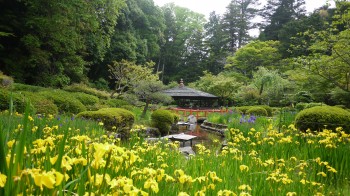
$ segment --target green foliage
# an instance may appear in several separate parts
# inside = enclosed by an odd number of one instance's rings
[[[109,99],[106,101],[105,102],[108,106],[117,108],[121,107],[125,105],[129,105],[129,102],[126,101],[122,99],[110,98],[112,99]]]
[[[48,99],[53,101],[58,108],[60,113],[69,113],[76,114],[82,112],[86,110],[86,107],[76,98],[71,93],[61,90],[53,90],[49,91],[45,91],[39,92],[39,95],[41,95],[47,98]]]
[[[245,112],[250,115],[263,116],[268,116],[268,114],[265,108],[258,106],[254,106],[252,107]]]
[[[171,126],[174,122],[174,116],[170,111],[166,110],[156,110],[151,114],[152,126],[158,129],[161,134],[161,135],[165,135],[169,133]]]
[[[257,67],[265,67],[270,69],[278,65],[279,60],[281,60],[281,56],[278,50],[279,42],[277,41],[264,41],[266,42],[258,41],[253,41],[238,50],[234,55],[227,58],[227,65],[224,67],[227,69],[232,69],[237,71],[245,75],[246,77],[251,78],[253,77],[253,72],[259,68]]]
[[[16,91],[22,91],[37,92],[47,90],[48,90],[50,89],[38,86],[24,84],[18,83],[14,83],[13,86],[13,90]]]
[[[20,112],[18,113],[23,113],[25,109],[26,105],[26,99],[20,94],[15,92],[11,92],[5,89],[1,89],[0,94],[0,110],[9,110],[10,108],[11,100],[12,102],[12,107],[13,111]],[[31,109],[33,109],[32,107]]]
[[[299,91],[299,92],[295,94],[295,99],[294,97],[295,102],[299,103],[300,102],[309,103],[313,101],[313,98],[311,94],[305,91]]]
[[[317,103],[311,102],[313,103],[308,103],[305,108],[305,109],[310,108],[317,106],[328,106],[326,104],[322,103]]]
[[[298,111],[304,110],[308,104],[309,103],[300,102],[295,105],[295,109]]]
[[[77,99],[83,104],[86,106],[89,106],[94,105],[98,103],[99,103],[99,98],[93,95],[88,94],[80,92],[74,92],[76,93],[72,93],[71,96],[75,97]]]
[[[53,101],[43,95],[41,95],[37,93],[32,92],[28,92],[24,91],[25,92],[22,92],[25,96],[30,102],[33,105],[35,113],[40,114],[47,114],[45,115],[51,114],[53,115],[58,114],[58,108],[54,103]]]
[[[273,108],[267,105],[256,105],[257,107],[261,107],[265,109],[267,112],[267,116],[271,117],[272,115],[273,117]]]
[[[240,107],[235,107],[236,110],[243,114],[247,114],[247,112],[249,109],[253,107],[254,106],[238,106]]]
[[[90,87],[85,84],[81,83],[76,83],[69,86],[67,86],[63,88],[65,91],[74,92],[81,92],[92,95],[96,96],[102,99],[108,99],[110,96],[107,92],[98,90]]]
[[[320,131],[325,128],[329,129],[334,130],[338,127],[342,127],[346,133],[350,133],[350,112],[343,109],[337,107],[327,106],[316,106],[311,108],[305,109],[297,114],[295,120],[295,124],[298,129],[304,131],[308,129],[312,131]]]
[[[12,86],[14,81],[13,82],[13,78],[6,75],[4,75],[0,70],[0,87],[3,88],[8,88]]]
[[[119,108],[104,108],[97,111],[87,111],[79,113],[76,117],[81,118],[90,119],[95,121],[102,122],[104,127],[106,130],[115,132],[122,135],[120,136],[123,138],[128,138],[130,133],[131,132],[129,132],[135,120],[135,116],[132,112],[125,109]]]

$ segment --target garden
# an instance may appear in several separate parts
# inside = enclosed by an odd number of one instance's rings
[[[339,126],[340,121],[324,126],[300,130],[295,126],[300,122],[314,122],[308,114],[312,109],[322,116],[322,108],[335,111],[334,119],[341,119],[341,111],[349,121],[349,112],[340,108],[327,106],[303,107],[300,112],[293,108],[271,108],[267,106],[247,106],[230,108],[227,114],[211,114],[206,121],[228,125],[225,135],[225,146],[217,139],[209,143],[198,143],[193,147],[196,153],[187,157],[179,152],[179,142],[171,142],[167,140],[147,141],[146,129],[150,126],[158,126],[161,135],[165,134],[171,124],[180,118],[163,108],[162,110],[148,111],[144,118],[140,118],[142,108],[136,108],[116,99],[102,98],[92,99],[93,95],[80,92],[79,96],[85,96],[83,107],[92,108],[75,114],[69,110],[77,107],[59,102],[59,96],[40,90],[34,95],[22,90],[22,93],[13,91],[5,105],[10,106],[1,112],[0,119],[0,195],[269,195],[348,195],[350,191],[349,175],[350,171],[349,142],[349,128],[345,124],[344,128]],[[53,114],[37,112],[42,104],[34,105],[17,97],[25,94],[38,97],[34,100],[52,104],[54,110],[67,111]],[[105,104],[116,104],[107,108],[96,108]],[[67,96],[78,92],[61,91]],[[300,117],[302,112],[307,114]],[[153,119],[159,119],[158,123]]]

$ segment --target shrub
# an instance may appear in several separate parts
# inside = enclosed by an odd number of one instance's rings
[[[104,127],[106,130],[115,132],[121,135],[122,138],[128,138],[130,134],[130,130],[135,120],[135,117],[133,113],[127,110],[119,108],[104,108],[97,111],[88,111],[82,112],[77,115],[77,117],[91,119],[97,121],[102,122]]]
[[[257,116],[267,116],[268,114],[265,108],[258,106],[254,106],[252,107],[246,111],[246,113],[251,115],[252,114],[256,115]]]
[[[313,103],[308,103],[305,108],[305,109],[310,108],[317,106],[328,106],[326,104],[322,103],[317,103],[311,102]]]
[[[343,109],[337,107],[327,106],[316,106],[311,108],[305,109],[297,114],[296,118],[295,119],[295,123],[297,128],[302,131],[306,131],[308,128],[313,131],[319,131],[326,127],[328,129],[333,129],[333,130],[338,127],[343,127],[345,131],[349,133],[350,131],[350,112],[347,111]]]
[[[0,91],[0,110],[8,110],[10,107],[10,100],[12,99],[13,106],[12,106],[14,111],[16,111],[20,113],[23,113],[25,110],[26,104],[26,100],[25,98],[21,93],[11,92],[7,90],[3,89]],[[28,105],[30,106],[30,111],[34,111],[32,110],[34,109],[32,105]]]
[[[24,91],[37,92],[41,91],[50,90],[50,89],[38,86],[29,85],[17,83],[14,83],[13,86],[13,90],[16,91]]]
[[[166,110],[155,110],[151,115],[152,126],[158,128],[158,129],[161,134],[161,135],[165,135],[168,133],[169,133],[171,126],[174,122],[174,116],[170,111]]]
[[[81,92],[92,95],[96,96],[103,99],[108,99],[110,96],[111,95],[107,92],[98,90],[94,88],[92,88],[86,85],[87,84],[81,84],[83,83],[77,84],[78,83],[68,86],[64,87],[63,91],[64,90],[71,92]]]
[[[62,90],[54,90],[50,91],[43,91],[38,93],[48,99],[53,101],[58,108],[60,113],[69,113],[76,114],[81,112],[86,111],[86,107],[77,99],[70,93],[67,92]]]
[[[294,99],[295,97],[295,101],[298,102],[300,102],[309,103],[313,101],[313,99],[312,95],[308,92],[304,91],[299,91],[301,92],[296,93]]]
[[[97,104],[99,102],[99,98],[93,95],[88,94],[80,92],[74,92],[76,93],[72,93],[72,97],[73,96],[77,99],[83,104],[86,106],[91,106]]]
[[[256,106],[264,108],[267,112],[267,116],[272,116],[273,114],[273,108],[267,105],[258,105]]]
[[[0,87],[7,88],[11,87],[13,83],[13,78],[9,76],[5,75],[0,71]]]
[[[241,113],[244,114],[248,114],[246,113],[247,111],[248,110],[252,107],[254,106],[239,106],[241,107],[236,107],[236,111]]]
[[[126,101],[121,99],[117,99],[111,98],[113,99],[107,99],[109,100],[105,101],[105,104],[110,105],[108,106],[118,108],[124,105],[131,105]]]
[[[53,114],[53,115],[58,113],[58,108],[54,103],[52,100],[50,100],[43,96],[37,93],[29,92],[24,91],[23,93],[25,96],[25,97],[29,99],[34,108],[35,113],[40,114]]]
[[[127,109],[125,110],[133,111],[134,107],[135,106],[129,105],[123,105],[119,108]]]
[[[304,110],[308,104],[309,103],[299,102],[301,103],[297,103],[295,106],[295,109],[298,111]]]

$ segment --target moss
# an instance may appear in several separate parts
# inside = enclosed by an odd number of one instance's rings
[[[320,131],[325,128],[333,130],[338,127],[342,127],[348,133],[350,133],[350,112],[341,108],[337,107],[327,106],[316,106],[311,108],[305,109],[297,114],[295,120],[296,126],[299,130],[304,131],[308,129],[315,131]]]

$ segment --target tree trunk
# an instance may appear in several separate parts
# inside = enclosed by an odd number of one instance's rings
[[[149,100],[146,100],[146,105],[144,107],[143,111],[141,115],[141,118],[144,118],[148,109],[149,105]]]

